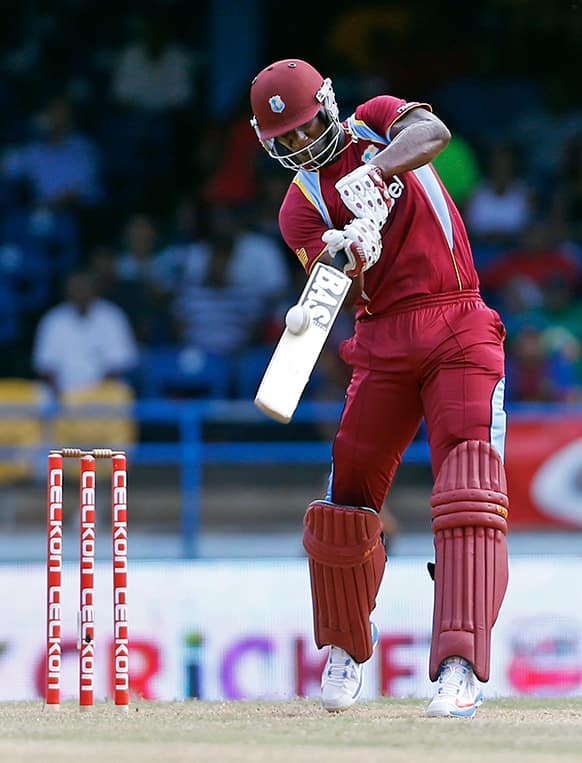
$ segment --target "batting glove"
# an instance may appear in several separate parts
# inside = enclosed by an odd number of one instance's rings
[[[363,164],[336,182],[335,187],[346,207],[358,218],[368,218],[374,220],[381,230],[394,205],[394,201],[389,194],[380,169],[372,164]]]
[[[345,226],[343,230],[333,229],[327,231],[322,235],[322,239],[327,245],[327,249],[332,257],[342,250],[348,260],[343,269],[344,273],[352,278],[369,269],[379,260],[382,249],[381,235],[375,220],[363,218],[354,220]]]

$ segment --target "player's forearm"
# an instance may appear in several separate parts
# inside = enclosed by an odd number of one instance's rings
[[[385,179],[402,172],[415,169],[432,161],[449,143],[451,136],[449,130],[442,122],[436,120],[432,121],[420,121],[411,124],[397,134],[391,143],[370,161],[380,168]]]

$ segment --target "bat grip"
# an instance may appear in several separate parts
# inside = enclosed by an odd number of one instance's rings
[[[344,272],[344,268],[348,263],[348,259],[346,254],[345,249],[341,249],[333,257],[330,264],[337,270]]]

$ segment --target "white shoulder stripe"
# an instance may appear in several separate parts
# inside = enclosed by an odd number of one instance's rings
[[[445,234],[449,247],[452,253],[454,244],[452,223],[448,206],[441,188],[430,166],[425,165],[413,171],[416,176],[422,185],[431,203]]]

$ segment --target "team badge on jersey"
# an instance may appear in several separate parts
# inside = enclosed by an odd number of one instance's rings
[[[285,108],[285,104],[279,95],[273,95],[269,100],[269,104],[273,112],[278,113],[282,112]]]
[[[372,144],[369,144],[365,150],[362,155],[362,162],[365,163],[369,162],[379,151],[380,149]]]

